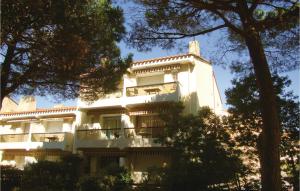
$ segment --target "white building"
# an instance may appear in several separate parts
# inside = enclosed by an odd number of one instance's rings
[[[10,102],[10,106],[15,109],[0,113],[0,146],[2,163],[12,163],[21,168],[26,162],[33,162],[39,159],[45,159],[54,160],[61,155],[68,152],[79,153],[85,157],[87,169],[92,174],[109,163],[115,162],[127,167],[132,173],[133,178],[138,181],[141,174],[153,165],[164,165],[169,162],[169,149],[152,141],[163,132],[163,124],[158,116],[157,109],[165,107],[168,103],[182,101],[185,107],[185,113],[196,114],[198,109],[203,106],[208,106],[217,114],[223,114],[222,103],[211,63],[200,56],[198,41],[192,41],[189,45],[189,53],[187,54],[164,57],[134,62],[130,68],[128,74],[125,74],[117,92],[105,96],[97,101],[90,103],[79,100],[76,108],[56,108],[44,110],[39,110],[34,107],[34,102],[25,107],[25,101],[17,106]]]

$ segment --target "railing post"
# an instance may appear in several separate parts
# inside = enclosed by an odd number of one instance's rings
[[[30,148],[31,142],[32,134],[31,130],[32,132],[31,126],[30,124],[29,131],[27,141],[27,146],[26,150],[29,150]]]
[[[125,130],[123,129],[129,128],[130,119],[129,115],[125,114],[121,114],[121,130],[120,137],[124,137],[125,139]]]

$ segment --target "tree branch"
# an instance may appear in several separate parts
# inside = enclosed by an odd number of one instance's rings
[[[14,55],[15,48],[16,44],[12,44],[14,45],[8,45],[7,51],[3,63],[1,63],[1,89],[0,96],[3,97],[8,95],[7,91],[6,90],[8,80],[11,68],[11,66]]]
[[[212,32],[219,29],[227,27],[227,25],[223,24],[224,25],[220,25],[212,28],[197,32],[198,33],[192,33],[188,34],[186,33],[170,32],[162,32],[152,31],[148,31],[154,34],[161,35],[168,35],[165,37],[161,37],[163,36],[155,38],[156,39],[181,39],[186,37],[190,37],[206,34],[210,32]],[[169,35],[173,35],[175,37],[166,37]],[[145,39],[153,39],[151,38],[142,38]]]

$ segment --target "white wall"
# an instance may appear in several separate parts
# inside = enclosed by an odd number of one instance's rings
[[[0,111],[3,112],[12,112],[17,110],[18,106],[18,104],[12,100],[12,99],[8,97],[4,97],[4,98],[2,102],[2,107]]]
[[[219,94],[217,86],[216,81],[213,75],[213,69],[211,65],[198,60],[195,62],[195,66],[192,73],[193,79],[192,86],[196,86],[197,95],[198,103],[198,107],[209,106],[212,110],[222,109],[222,104],[220,94]]]

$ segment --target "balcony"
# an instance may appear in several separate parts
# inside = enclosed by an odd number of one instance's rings
[[[144,128],[125,128],[124,131],[124,135],[125,137],[131,139],[129,138],[134,138],[138,136],[139,136],[143,138],[157,139],[163,135],[164,128],[160,127],[146,127]]]
[[[83,129],[77,130],[77,139],[82,140],[88,141],[93,140],[110,140],[117,139],[121,136],[122,132],[122,129],[118,128],[114,128],[116,129]]]
[[[20,134],[1,134],[0,137],[0,149],[25,149],[27,148],[27,144],[29,140],[29,134],[27,133],[24,133]]]
[[[25,150],[34,149],[53,149],[68,150],[72,149],[72,134],[70,133],[64,133],[60,132],[58,133],[34,133],[28,134],[30,133],[18,134],[4,134],[0,135],[0,149],[27,149]]]
[[[136,128],[114,129],[81,129],[77,130],[76,147],[81,149],[88,148],[115,148],[136,147],[143,147],[160,146],[160,144],[154,142],[156,139],[163,134],[163,128],[159,127],[148,127],[146,128]]]
[[[72,141],[72,133],[64,132],[55,132],[51,133],[32,133],[31,135],[30,148],[33,149],[52,149],[67,150],[71,151],[73,142]]]
[[[178,101],[178,83],[176,82],[172,82],[168,83],[156,84],[139,86],[129,87],[126,88],[127,104],[144,103],[152,102],[173,101]]]
[[[28,135],[30,134],[27,133],[23,133],[21,134],[4,134],[0,135],[0,141],[1,143],[6,142],[27,142],[29,137]]]
[[[118,107],[122,105],[122,103],[124,103],[122,92],[122,89],[119,89],[109,94],[106,94],[104,95],[94,102],[87,102],[83,100],[79,99],[78,102],[78,106],[82,108],[89,108],[93,107],[98,108],[105,107],[118,106]]]

